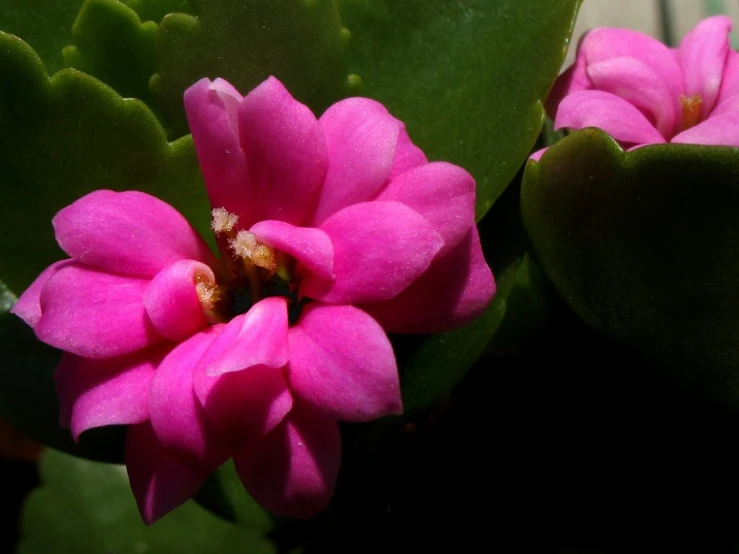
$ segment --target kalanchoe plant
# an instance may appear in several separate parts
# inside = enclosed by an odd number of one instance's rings
[[[243,484],[256,501],[277,514],[309,518],[324,508],[331,498],[340,463],[339,421],[365,421],[402,411],[397,368],[387,333],[430,333],[452,329],[473,320],[488,305],[495,291],[494,277],[484,260],[474,219],[475,181],[465,170],[445,162],[430,162],[411,141],[403,125],[380,104],[365,98],[351,98],[333,105],[318,119],[273,77],[243,97],[227,81],[202,79],[185,92],[185,107],[212,208],[212,225],[219,254],[217,258],[183,216],[165,202],[141,192],[94,191],[59,212],[53,221],[57,242],[71,258],[51,265],[23,294],[12,310],[32,327],[40,340],[66,352],[55,373],[62,422],[77,437],[87,429],[112,424],[127,425],[126,462],[131,483],[144,521],[154,521],[195,494],[209,474],[232,456]]]
[[[555,129],[579,130],[588,127],[598,127],[610,134],[624,147],[636,147],[647,144],[680,143],[739,146],[739,55],[730,46],[728,35],[732,25],[727,16],[714,16],[704,20],[686,35],[677,49],[671,49],[655,39],[630,29],[600,28],[587,32],[579,42],[575,63],[559,77],[547,102],[547,111],[554,120]]]

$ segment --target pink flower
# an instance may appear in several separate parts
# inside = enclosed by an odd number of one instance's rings
[[[732,23],[727,16],[715,16],[704,20],[686,35],[677,49],[672,49],[652,38],[632,30],[601,28],[590,31],[580,40],[575,63],[559,77],[547,102],[547,111],[554,120],[555,129],[567,128],[577,130],[587,127],[598,127],[611,134],[624,148],[664,142],[739,146],[739,54],[730,48],[728,36]]]
[[[145,522],[154,521],[195,494],[208,474],[232,456],[246,490],[264,507],[281,515],[309,517],[325,507],[332,494],[340,464],[339,421],[365,421],[402,411],[396,361],[386,333],[429,333],[451,329],[475,319],[491,300],[496,286],[482,255],[474,219],[474,179],[462,169],[448,163],[430,163],[409,138],[403,126],[381,105],[366,98],[350,98],[334,105],[318,120],[272,77],[243,98],[228,82],[201,80],[185,93],[185,105],[213,211],[212,224],[220,255],[217,259],[187,221],[172,206],[141,192],[95,191],[60,211],[53,220],[57,241],[70,258],[48,267],[21,297],[12,310],[30,325],[41,340],[66,352],[55,373],[63,425],[69,426],[75,438],[87,429],[112,424],[127,425],[126,462],[132,487]]]

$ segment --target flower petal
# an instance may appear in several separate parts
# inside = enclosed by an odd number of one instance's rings
[[[739,54],[731,48],[728,53],[725,68],[723,73],[720,91],[716,103],[717,107],[727,99],[738,94],[739,94]]]
[[[211,269],[207,265],[191,260],[183,260],[174,263],[161,271],[153,278],[145,292],[143,298],[144,307],[157,332],[174,343],[185,339],[206,325],[206,321],[196,288],[197,280],[215,284],[215,277]]]
[[[308,275],[301,284],[301,295],[329,303],[348,304],[386,300],[394,296],[409,285],[428,268],[432,260],[444,245],[443,239],[426,219],[405,205],[394,201],[373,201],[350,206],[333,215],[320,226],[330,238],[334,248],[334,281],[320,280],[316,275]]]
[[[560,105],[555,122],[555,129],[568,128],[577,130],[589,127],[598,127],[610,134],[613,138],[623,143],[638,144],[664,143],[666,141],[659,132],[637,108],[622,98],[606,92],[591,90],[574,93],[564,98]]]
[[[212,265],[215,260],[207,245],[181,214],[168,204],[152,196],[138,191],[116,192],[108,190],[99,190],[88,194],[56,214],[52,221],[58,243],[66,253],[81,263],[111,273],[141,277],[152,277],[171,263],[183,259],[197,260]]]
[[[202,79],[185,91],[184,98],[185,109],[196,152],[212,208],[224,208],[230,212],[236,214],[244,221],[250,221],[252,217],[250,206],[252,205],[251,190],[246,158],[240,146],[238,132],[238,123],[235,119],[235,107],[242,99],[241,95],[225,81],[218,79],[211,83],[209,79]]]
[[[678,99],[683,90],[683,78],[681,68],[672,50],[661,42],[645,34],[629,29],[607,28],[598,28],[590,31],[581,40],[578,49],[578,58],[581,54],[585,58],[587,66],[615,58],[626,57],[638,60],[648,67],[657,75],[661,76],[673,99]]]
[[[310,411],[303,409],[291,412],[289,418],[258,443],[246,446],[234,454],[234,461],[239,477],[252,498],[269,511],[281,516],[303,518],[313,517],[327,506],[333,493],[341,461],[341,449],[339,429],[336,423]]]
[[[210,345],[203,355],[198,365],[199,370],[212,377],[225,373],[243,370],[256,365],[264,365],[274,368],[284,367],[288,360],[288,344],[287,339],[288,323],[286,298],[276,296],[264,299],[251,307],[248,312],[232,319]]]
[[[60,269],[70,264],[74,260],[64,260],[54,263],[44,270],[23,293],[9,311],[21,318],[24,322],[32,328],[34,328],[41,316],[41,312],[40,297],[43,287],[51,276],[55,274]]]
[[[368,421],[385,415],[402,413],[402,404],[397,367],[392,347],[385,333],[378,323],[363,311],[352,306],[332,306],[313,303],[305,307],[296,325],[291,328],[289,333],[290,355],[288,374],[291,390],[319,411],[333,419],[344,421]]]
[[[142,518],[147,525],[152,523],[188,500],[197,493],[212,469],[207,467],[200,467],[185,462],[166,450],[157,437],[149,422],[128,427],[125,448],[125,461],[131,487]]]
[[[447,255],[434,261],[429,269],[416,281],[397,296],[387,301],[360,306],[379,322],[387,333],[411,333],[424,334],[444,332],[464,325],[477,318],[489,304],[495,294],[496,286],[492,273],[484,258],[480,244],[477,228],[473,225],[463,240]]]
[[[243,227],[250,226],[256,221],[271,219],[284,221],[296,225],[301,224],[314,209],[327,168],[328,156],[325,141],[318,122],[310,109],[293,98],[280,82],[272,76],[245,96],[238,109],[240,142],[247,159],[251,178],[254,219],[242,222]]]
[[[728,35],[732,26],[731,18],[724,16],[714,16],[703,20],[683,38],[677,52],[677,56],[683,71],[684,79],[684,88],[686,96],[700,95],[702,100],[701,109],[701,116],[704,120],[714,107],[720,88],[728,53],[730,49]]]
[[[657,128],[665,139],[669,139],[675,132],[679,113],[679,99],[672,96],[661,75],[638,59],[626,57],[619,57],[587,66],[587,72],[594,86],[599,90],[613,94],[622,98],[631,104],[651,114]]]
[[[334,259],[333,246],[328,236],[325,232],[315,228],[296,227],[287,223],[279,221],[261,221],[252,227],[250,231],[258,241],[283,252],[296,259],[309,270],[322,279],[334,279],[333,268]]]
[[[716,145],[732,146],[739,147],[739,110],[729,111],[728,109],[724,109],[723,113],[713,116],[677,135],[673,138],[672,143]],[[731,99],[721,104],[719,108],[732,102]]]
[[[319,202],[313,219],[314,225],[319,225],[333,214],[350,205],[374,199],[388,179],[396,153],[401,123],[389,114],[383,105],[370,99],[357,97],[345,99],[331,106],[321,117],[319,121],[327,142],[329,164]],[[407,148],[403,154],[409,154]]]
[[[225,441],[216,431],[208,419],[194,391],[193,371],[204,352],[224,326],[212,326],[206,330],[198,333],[172,350],[160,364],[151,385],[149,404],[151,424],[160,442],[168,448],[199,463],[215,468],[222,464],[230,455]]]
[[[586,34],[579,40],[577,51],[577,55],[574,63],[557,78],[550,92],[545,101],[546,112],[552,120],[556,119],[559,105],[564,97],[574,92],[591,89],[592,85],[586,71],[587,63],[586,56],[582,52],[581,47]]]
[[[391,180],[401,174],[424,164],[428,163],[428,159],[420,148],[414,145],[410,138],[404,125],[401,122],[397,143],[395,155],[391,169],[387,179]]]
[[[97,360],[65,354],[55,370],[54,379],[56,389],[60,402],[60,425],[70,428],[74,439],[78,440],[81,433],[89,429],[109,425],[123,425],[140,423],[149,419],[149,390],[158,364],[166,351],[161,348],[154,348],[131,355],[105,360]]]
[[[475,197],[475,181],[469,173],[458,166],[444,162],[433,162],[405,172],[391,181],[378,197],[378,200],[392,200],[399,201],[422,215],[444,239],[444,245],[438,256],[442,255],[454,248],[465,235],[474,221]]]
[[[56,271],[46,282],[40,294],[41,317],[34,328],[37,338],[55,347],[84,357],[95,358],[110,358],[130,353],[163,340],[149,319],[143,304],[143,296],[148,284],[147,280],[103,273],[75,264],[69,264]]]
[[[193,376],[195,391],[208,417],[220,433],[226,437],[233,446],[240,447],[244,442],[258,440],[265,436],[281,423],[293,406],[293,399],[288,388],[283,368],[273,368],[258,364],[245,370],[216,376],[211,376],[202,371],[196,371]]]

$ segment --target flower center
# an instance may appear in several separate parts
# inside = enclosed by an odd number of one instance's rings
[[[280,252],[258,241],[257,237],[249,231],[237,229],[238,216],[221,207],[212,211],[212,226],[221,256],[228,270],[226,278],[221,277],[221,283],[196,282],[196,290],[202,307],[209,321],[227,321],[239,314],[247,312],[249,308],[263,298],[269,296],[283,296],[287,298],[290,309],[289,315],[291,322],[298,317],[302,302],[297,296],[297,284],[294,280],[291,271],[294,261]]]
[[[701,121],[701,112],[702,98],[698,93],[689,97],[681,95],[680,99],[682,110],[682,132],[693,127]]]

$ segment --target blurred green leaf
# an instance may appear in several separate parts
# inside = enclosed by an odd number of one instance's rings
[[[158,22],[168,14],[173,12],[192,14],[193,10],[190,0],[124,0],[124,3],[134,10],[142,21],[151,21]]]
[[[62,49],[70,42],[72,25],[79,10],[84,0],[1,0],[0,5],[0,30],[20,37],[34,48],[45,64],[47,71],[53,73],[65,66],[62,57]]]
[[[18,554],[138,554],[149,552],[158,554],[177,553],[197,554],[230,553],[268,554],[274,552],[274,547],[260,535],[241,526],[231,524],[211,514],[190,501],[148,528],[142,523],[129,486],[124,466],[104,464],[82,460],[54,451],[47,451],[41,463],[42,486],[29,495],[22,515],[21,534]]]
[[[394,115],[405,122],[411,137],[431,159],[448,161],[460,165],[472,173],[478,184],[477,217],[482,217],[513,178],[533,146],[544,121],[542,104],[562,64],[580,0],[402,0],[339,0],[342,20],[352,33],[350,48],[350,70],[361,74],[365,86],[363,93],[384,103]]]
[[[652,145],[626,153],[603,131],[588,129],[572,134],[549,149],[539,163],[528,162],[522,190],[522,215],[537,259],[561,295],[582,319],[603,334],[662,366],[683,385],[738,406],[739,397],[739,311],[739,149],[690,145]]]
[[[86,0],[74,24],[73,31],[74,45],[64,48],[63,55],[66,65],[85,72],[99,79],[116,90],[121,96],[138,98],[150,104],[149,80],[155,71],[155,57],[154,46],[158,25],[151,21],[142,23],[136,12],[118,0]]]
[[[0,177],[12,201],[3,203],[0,220],[0,276],[11,290],[22,291],[49,263],[65,257],[55,242],[50,220],[57,211],[87,193],[96,189],[143,190],[171,203],[208,237],[210,210],[190,136],[168,144],[163,129],[151,111],[139,100],[125,100],[94,78],[74,70],[62,70],[50,78],[45,73],[41,62],[30,47],[15,37],[0,33]]]
[[[226,79],[244,94],[271,75],[278,77],[297,99],[307,104],[317,113],[350,92],[350,81],[347,76],[347,44],[349,36],[342,26],[333,0],[239,0],[191,0],[195,16],[177,13],[166,16],[161,22],[157,38],[157,65],[159,72],[151,79],[151,90],[157,104],[168,118],[176,137],[186,133],[187,127],[182,100],[183,91],[202,77]]]

